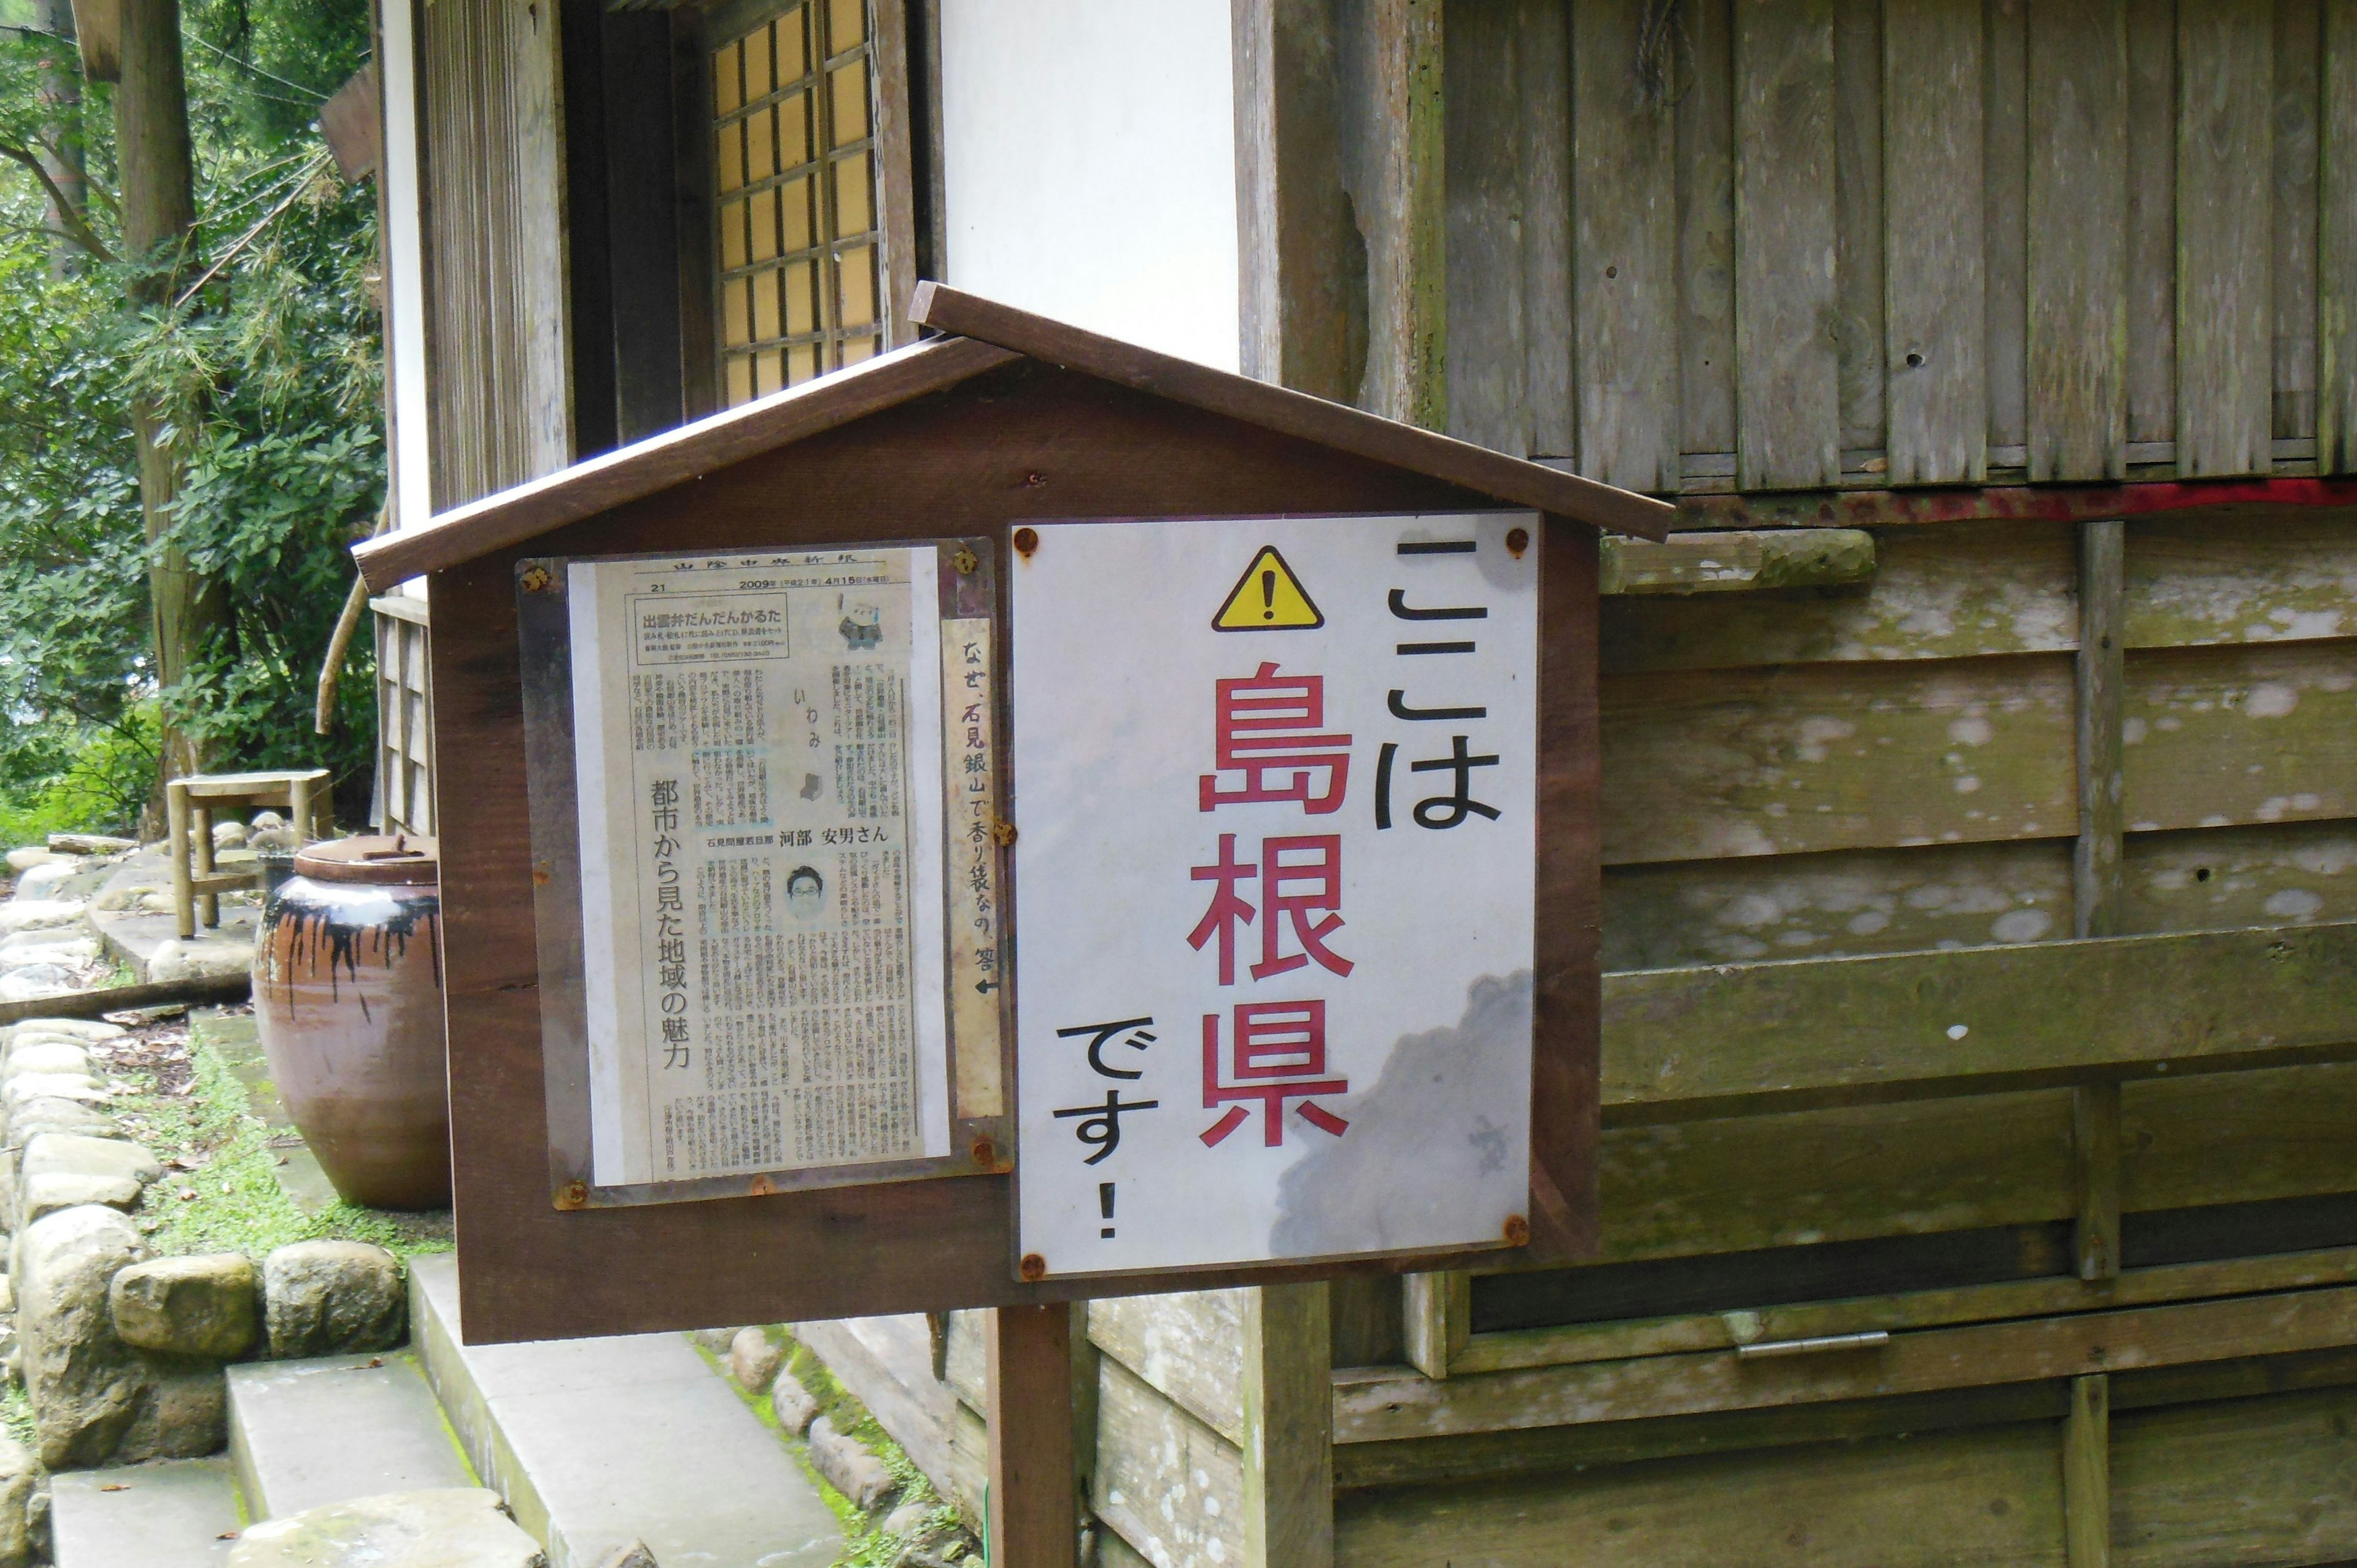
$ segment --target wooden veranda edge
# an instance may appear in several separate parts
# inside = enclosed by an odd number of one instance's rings
[[[909,399],[945,389],[1019,358],[1011,350],[966,338],[929,340],[668,432],[436,516],[424,526],[382,536],[354,547],[353,555],[371,592],[382,594],[408,579],[439,571],[668,488],[775,446],[815,435]]]
[[[1168,356],[929,281],[917,285],[910,319],[935,329],[988,342],[1110,381],[1438,478],[1606,531],[1657,541],[1666,538],[1677,514],[1671,504],[1301,392]]]

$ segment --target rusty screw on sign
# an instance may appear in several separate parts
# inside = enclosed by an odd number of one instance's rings
[[[1510,531],[1505,540],[1506,548],[1514,558],[1519,559],[1526,553],[1531,542],[1531,535],[1526,529],[1516,527]]]
[[[554,1206],[560,1209],[572,1210],[586,1207],[588,1194],[586,1183],[576,1179],[559,1189],[554,1196]]]
[[[1039,548],[1039,539],[1036,530],[1028,527],[1023,527],[1014,531],[1013,542],[1017,553],[1028,558]]]
[[[1021,1278],[1027,1282],[1035,1283],[1043,1279],[1048,1272],[1046,1261],[1042,1255],[1035,1252],[1024,1254],[1020,1260],[1018,1268]]]
[[[1508,1216],[1503,1226],[1503,1238],[1508,1246],[1520,1247],[1528,1245],[1530,1239],[1530,1227],[1526,1218],[1519,1214]]]
[[[979,559],[970,548],[961,546],[952,557],[952,565],[960,575],[970,575],[979,567]]]
[[[976,1165],[985,1170],[995,1167],[996,1157],[995,1144],[991,1139],[985,1137],[976,1139],[971,1147],[971,1156]]]
[[[553,575],[544,564],[536,562],[526,566],[520,575],[520,585],[524,592],[535,594],[546,591],[554,580]]]

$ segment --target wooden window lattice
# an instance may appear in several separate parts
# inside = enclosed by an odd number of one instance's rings
[[[872,101],[872,40],[865,0],[805,0],[716,48],[713,56],[719,338],[723,399],[730,407],[870,357],[882,349],[880,221]]]

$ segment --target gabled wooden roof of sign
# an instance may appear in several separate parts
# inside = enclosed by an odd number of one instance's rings
[[[1675,509],[1663,502],[1318,398],[1159,353],[929,282],[918,285],[910,319],[946,334],[661,435],[436,517],[430,523],[356,545],[353,555],[372,591],[449,567],[960,382],[1026,357],[1451,483],[1505,502],[1565,516],[1602,530],[1657,540],[1668,534]]]

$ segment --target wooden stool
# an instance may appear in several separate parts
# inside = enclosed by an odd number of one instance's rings
[[[206,927],[219,927],[219,893],[260,886],[260,871],[221,873],[215,869],[212,820],[215,810],[226,806],[285,808],[299,843],[327,836],[324,825],[330,802],[327,768],[221,775],[191,775],[167,782],[167,796],[172,891],[180,938],[195,936],[199,902]]]

